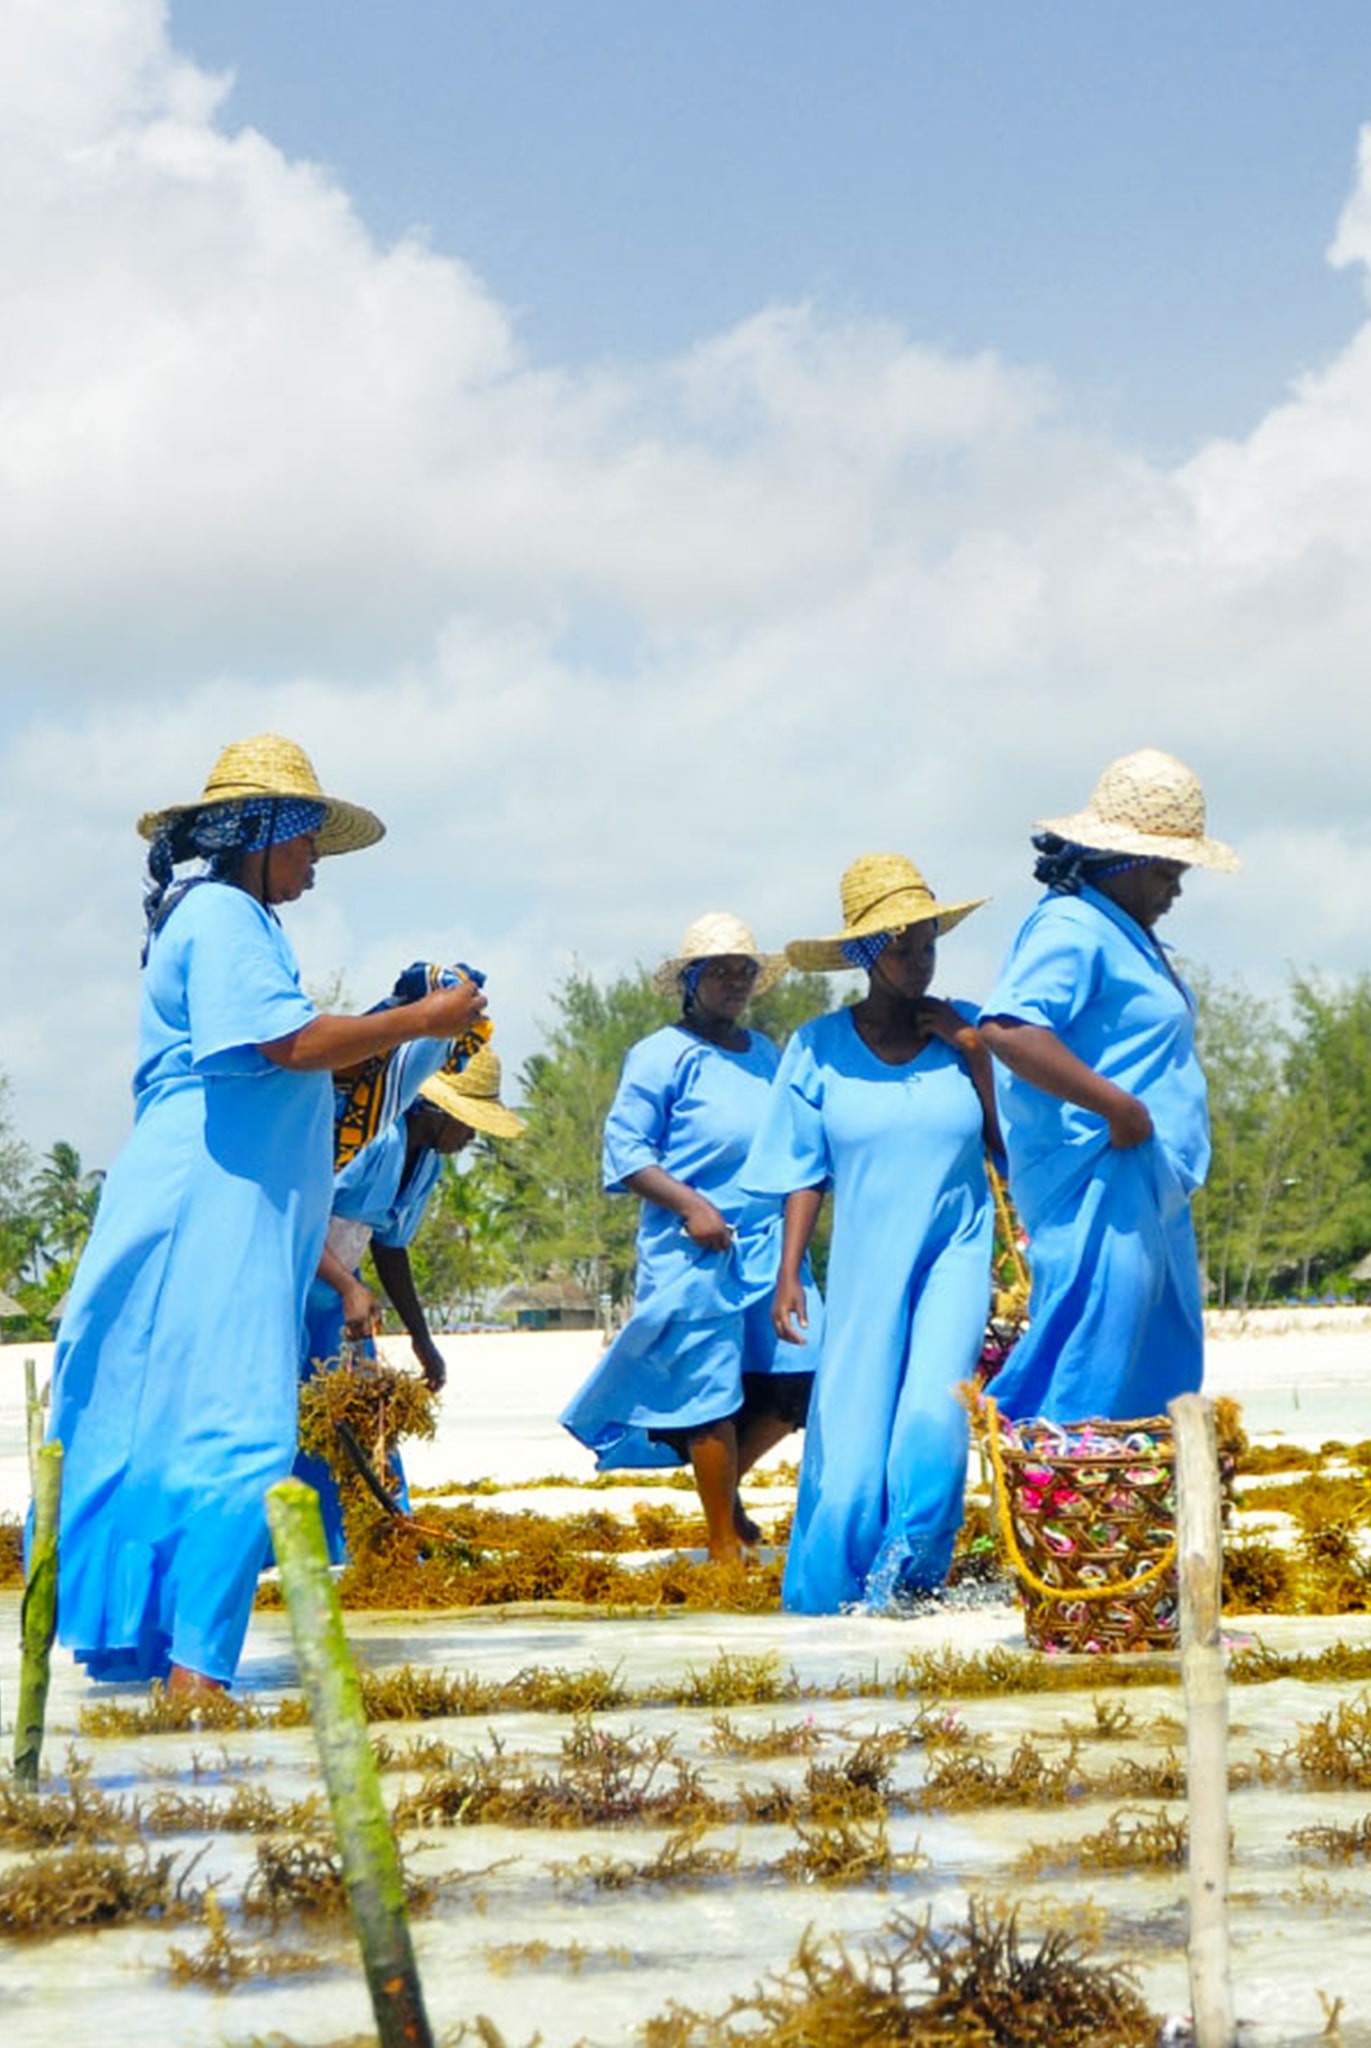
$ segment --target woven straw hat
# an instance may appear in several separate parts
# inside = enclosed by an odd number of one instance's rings
[[[218,756],[199,798],[142,815],[136,829],[148,841],[174,819],[223,803],[249,798],[311,799],[324,805],[327,817],[315,836],[317,855],[343,854],[369,846],[384,836],[385,827],[370,810],[324,794],[308,756],[296,743],[273,734],[265,734],[227,745]]]
[[[850,964],[841,953],[842,944],[854,939],[902,929],[915,923],[937,920],[942,935],[989,899],[979,898],[952,904],[938,903],[919,869],[907,857],[891,854],[865,854],[853,862],[843,874],[840,891],[844,924],[841,933],[823,938],[788,943],[785,954],[794,967],[809,971],[847,970]]]
[[[658,994],[672,999],[681,995],[680,975],[685,968],[700,961],[729,957],[751,958],[759,969],[751,994],[758,996],[775,986],[789,970],[785,956],[764,954],[759,949],[750,927],[735,915],[725,912],[710,912],[695,920],[685,931],[678,954],[662,962],[652,977],[652,986]]]
[[[1206,810],[1203,789],[1198,776],[1173,755],[1148,747],[1115,760],[1103,771],[1086,806],[1076,814],[1039,822],[1034,830],[1051,832],[1066,840],[1094,851],[1143,856],[1231,873],[1239,870],[1240,861],[1230,846],[1205,836]]]
[[[499,1100],[502,1072],[498,1055],[488,1047],[482,1047],[473,1054],[459,1073],[440,1071],[420,1086],[419,1094],[450,1116],[476,1129],[497,1137],[520,1138],[527,1130],[526,1122]]]

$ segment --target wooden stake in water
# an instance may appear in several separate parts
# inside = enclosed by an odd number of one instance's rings
[[[1228,1901],[1229,1840],[1226,1677],[1221,1640],[1222,1546],[1218,1460],[1212,1404],[1197,1395],[1184,1395],[1168,1405],[1175,1431],[1180,1630],[1187,1727],[1187,1774],[1189,1833],[1189,1977],[1197,2048],[1231,2048],[1235,2038],[1229,1952]]]
[[[290,1478],[267,1493],[267,1511],[302,1681],[311,1714],[347,1887],[382,2048],[432,2048],[433,2038],[425,2010],[408,1926],[399,1861],[384,1805],[375,1757],[369,1739],[357,1673],[345,1639],[340,1605],[331,1576],[317,1494],[302,1482]]]
[[[27,1357],[24,1361],[28,1458],[31,1494],[37,1491],[37,1455],[42,1446],[44,1434],[43,1405],[37,1389],[36,1360]]]
[[[30,1559],[21,1612],[22,1655],[14,1747],[14,1774],[17,1785],[34,1790],[38,1783],[50,1672],[50,1654],[57,1621],[58,1535],[62,1467],[62,1445],[56,1442],[41,1447],[36,1455]]]

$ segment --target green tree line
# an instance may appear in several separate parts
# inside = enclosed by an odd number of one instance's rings
[[[1197,1233],[1210,1303],[1243,1308],[1292,1296],[1368,1291],[1356,1268],[1371,1254],[1371,976],[1335,985],[1295,974],[1284,1003],[1256,998],[1242,983],[1196,974],[1200,1046],[1210,1090],[1214,1153],[1208,1183],[1196,1202]],[[458,1162],[448,1161],[411,1255],[434,1320],[449,1323],[483,1317],[505,1287],[561,1277],[622,1309],[632,1295],[637,1203],[604,1194],[600,1184],[601,1132],[628,1047],[676,1013],[643,971],[604,982],[575,971],[552,990],[539,1046],[507,1091],[529,1120],[529,1133],[516,1144],[479,1139]],[[3,1326],[9,1338],[45,1335],[93,1221],[102,1178],[63,1140],[37,1160],[14,1133],[9,1085],[0,1075],[0,1286],[25,1313]],[[794,975],[755,1003],[749,1021],[781,1043],[799,1023],[829,1007],[835,986],[824,976]]]

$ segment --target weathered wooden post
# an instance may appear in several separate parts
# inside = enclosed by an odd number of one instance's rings
[[[38,1783],[50,1673],[50,1654],[57,1621],[58,1539],[63,1446],[56,1442],[41,1447],[36,1455],[29,1565],[21,1611],[21,1671],[14,1741],[13,1764],[15,1781],[23,1788],[34,1789]]]
[[[301,1676],[321,1760],[346,1883],[382,2048],[433,2048],[433,2038],[425,2010],[406,1916],[402,1873],[381,1790],[379,1773],[369,1738],[356,1669],[344,1635],[340,1603],[332,1581],[317,1494],[301,1481],[289,1479],[268,1490],[267,1511]]]
[[[42,1446],[44,1433],[43,1405],[37,1389],[36,1361],[32,1357],[24,1359],[28,1459],[31,1495],[37,1491],[37,1455]]]
[[[1187,1728],[1187,1778],[1189,1829],[1189,1977],[1197,2048],[1232,2048],[1235,2032],[1229,1953],[1228,1906],[1229,1839],[1226,1677],[1221,1638],[1222,1540],[1217,1446],[1212,1404],[1198,1395],[1185,1395],[1168,1404],[1175,1434],[1180,1631]]]

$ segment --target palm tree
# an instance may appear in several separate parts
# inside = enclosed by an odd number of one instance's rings
[[[51,1262],[72,1261],[83,1248],[94,1221],[105,1174],[99,1170],[84,1170],[78,1149],[65,1141],[56,1141],[41,1164],[34,1184],[33,1210],[40,1227],[43,1252]]]

